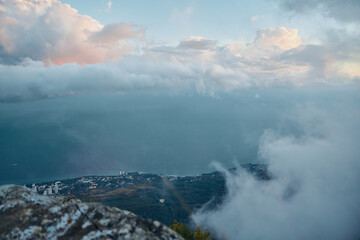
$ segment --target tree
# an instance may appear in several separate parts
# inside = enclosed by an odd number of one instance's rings
[[[187,227],[185,225],[174,220],[174,223],[169,227],[173,230],[179,234],[186,240],[215,240],[211,238],[210,237],[210,232],[202,232],[199,226],[194,233]]]
[[[173,230],[179,234],[186,240],[194,240],[194,235],[189,228],[188,228],[183,224],[180,223],[175,220],[174,219],[174,223],[169,227]]]
[[[210,237],[210,232],[202,232],[200,228],[201,227],[197,227],[197,228],[194,235],[194,240],[213,240]]]

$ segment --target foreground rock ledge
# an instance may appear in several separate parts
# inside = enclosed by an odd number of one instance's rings
[[[0,186],[0,239],[182,239],[180,236],[170,229],[157,221],[146,220],[139,217],[132,213],[112,207],[108,207],[98,203],[84,203],[78,200],[72,198],[60,197],[50,197],[39,195],[24,187],[12,185]]]

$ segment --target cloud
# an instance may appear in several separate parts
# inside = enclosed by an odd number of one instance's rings
[[[134,26],[126,23],[117,23],[113,24],[110,24],[105,26],[101,29],[102,30],[92,34],[89,38],[88,41],[99,44],[105,45],[105,46],[109,44],[114,44],[118,43],[121,39],[126,39],[131,38],[138,39],[142,38],[143,34],[142,31],[134,31]]]
[[[184,9],[181,9],[175,8],[172,13],[170,17],[170,21],[175,23],[179,23],[187,22],[193,14],[194,12],[194,7],[190,6]]]
[[[261,181],[248,174],[241,169],[234,174],[225,171],[226,175],[228,193],[221,207],[213,211],[200,211],[194,215],[194,220],[215,232],[223,239],[359,239],[360,210],[358,203],[360,199],[360,190],[357,185],[360,180],[360,152],[358,147],[360,130],[359,125],[360,113],[357,105],[334,107],[328,111],[315,109],[310,106],[298,109],[289,118],[298,127],[298,131],[293,130],[292,134],[284,134],[271,131],[266,131],[261,139],[259,152],[261,157],[269,162],[269,171],[273,179],[269,181]]]
[[[348,83],[360,78],[360,73],[356,69],[360,62],[359,47],[355,36],[344,34],[330,34],[328,42],[321,45],[310,45],[302,44],[297,29],[290,29],[282,27],[259,30],[253,42],[245,44],[236,43],[220,46],[216,40],[207,39],[200,36],[191,36],[180,41],[177,46],[169,46],[165,45],[156,47],[149,45],[142,49],[141,55],[135,55],[133,51],[134,45],[129,42],[138,39],[143,39],[143,30],[129,23],[115,23],[104,26],[88,16],[78,14],[76,10],[56,0],[39,0],[35,1],[25,0],[9,1],[1,1],[1,7],[6,14],[0,15],[0,60],[1,78],[0,101],[17,101],[47,98],[90,92],[122,92],[143,90],[150,91],[194,91],[212,95],[222,91],[232,91],[244,88],[279,86],[284,87],[305,86],[313,84],[338,84]],[[81,67],[67,63],[76,63],[80,65],[95,64],[90,66]],[[39,61],[44,62],[47,67],[39,65]],[[186,14],[191,14],[193,10],[189,8]]]
[[[118,63],[109,63],[105,64],[80,66],[73,64],[68,64],[60,66],[43,67],[43,63],[30,61],[23,65],[0,65],[0,86],[0,101],[6,102],[34,100],[95,92],[119,92],[140,91],[144,90],[153,91],[175,91],[179,89],[189,89],[193,83],[193,72],[181,65],[161,62],[161,65],[157,62],[148,61],[139,63],[139,57],[128,57],[126,60]]]
[[[279,57],[283,60],[296,65],[306,64],[312,67],[309,73],[309,77],[320,80],[321,79],[341,78],[348,82],[351,79],[359,79],[360,75],[358,70],[360,62],[360,45],[358,39],[360,34],[354,35],[350,35],[343,31],[336,32],[328,32],[326,41],[323,44],[319,45],[310,44],[288,51],[280,56]]]
[[[287,50],[298,47],[301,43],[301,39],[298,35],[298,33],[297,29],[287,29],[284,27],[280,27],[278,28],[274,28],[266,29],[258,31],[254,43],[257,46],[264,49],[269,48],[277,47],[284,50]]]
[[[339,0],[315,0],[317,1],[311,0],[280,0],[281,6],[288,10],[292,11],[296,13],[304,13],[316,11],[320,11],[323,15],[344,22],[360,22],[360,17],[359,13],[360,11],[360,2],[357,0],[349,0],[345,1]]]
[[[177,47],[181,48],[186,49],[205,50],[209,50],[214,49],[217,47],[216,41],[212,40],[208,40],[203,38],[199,36],[189,36],[191,37],[187,38],[180,42],[179,46]]]
[[[129,42],[130,40],[141,39],[143,35],[143,30],[134,25],[126,23],[119,23],[103,26],[100,23],[88,16],[78,14],[76,10],[67,5],[62,3],[57,0],[38,0],[34,1],[28,0],[4,0],[0,2],[0,8],[3,12],[0,16],[0,62],[4,64],[16,64],[27,58],[37,61],[41,61],[50,65],[54,64],[59,65],[76,62],[81,65],[99,63],[119,59],[124,55],[132,52],[133,47]]]
[[[110,11],[112,7],[112,2],[113,1],[109,0],[107,4],[107,11]]]
[[[250,18],[251,22],[256,22],[258,20],[259,16],[255,15],[254,16],[250,16],[252,17]]]

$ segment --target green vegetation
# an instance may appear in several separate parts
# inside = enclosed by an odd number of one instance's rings
[[[211,236],[210,232],[202,232],[200,228],[201,227],[197,227],[195,233],[191,231],[188,227],[183,224],[178,222],[175,219],[172,225],[170,225],[170,228],[179,234],[186,240],[215,240],[209,237]]]
[[[171,225],[176,218],[179,222],[187,223],[192,213],[201,208],[206,204],[206,210],[210,210],[221,204],[226,193],[225,178],[222,172],[205,173],[200,175],[183,177],[177,176],[167,176],[159,174],[146,174],[133,172],[120,175],[106,176],[87,176],[78,178],[62,180],[59,186],[59,195],[68,196],[73,196],[85,202],[99,202],[112,207],[116,207],[130,211],[144,218],[148,218],[159,221],[167,225]],[[266,169],[266,165],[256,164],[241,165],[260,179],[265,180],[269,179]],[[49,186],[53,185],[55,181],[38,184],[39,188],[41,185],[40,195]],[[230,169],[230,172],[235,172],[237,169]],[[26,185],[31,188],[31,184]]]

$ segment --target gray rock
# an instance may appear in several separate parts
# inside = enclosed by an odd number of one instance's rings
[[[108,207],[98,203],[84,203],[74,198],[60,197],[51,197],[39,195],[24,187],[12,185],[0,186],[0,239],[170,239],[182,239],[179,235],[164,225],[156,221],[146,220],[139,217],[132,213],[112,207]]]

